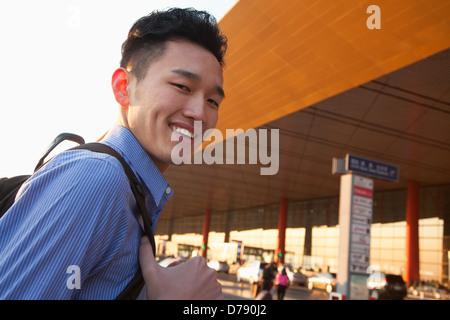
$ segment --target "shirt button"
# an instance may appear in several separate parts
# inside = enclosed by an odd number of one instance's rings
[[[170,194],[171,190],[170,186],[169,188],[168,186],[165,190],[166,195],[167,194]]]

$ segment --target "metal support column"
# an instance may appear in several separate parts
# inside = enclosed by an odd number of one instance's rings
[[[406,283],[409,283],[410,281],[419,280],[419,238],[418,231],[419,209],[419,189],[418,182],[414,181],[409,181],[408,184],[407,196],[406,215],[406,254],[407,260],[405,278]]]

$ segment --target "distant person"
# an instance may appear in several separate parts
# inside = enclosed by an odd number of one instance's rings
[[[275,277],[276,268],[275,268],[273,263],[268,263],[263,270],[263,272],[261,278],[262,286],[262,290],[266,290],[269,291],[271,290],[273,286],[273,282]]]
[[[277,288],[277,299],[279,300],[283,300],[287,289],[289,285],[289,280],[285,267],[281,270],[282,271],[277,273],[275,281],[275,284]]]
[[[140,223],[136,216],[137,206],[126,175],[119,161],[110,155],[83,150],[61,152],[24,183],[17,196],[15,202],[0,220],[0,299],[116,299],[141,267],[146,284],[147,296],[152,299],[222,299],[221,286],[203,258],[199,257],[177,266],[165,269],[159,268],[145,239],[141,242],[142,233]],[[193,149],[194,121],[202,121],[204,131],[215,127],[218,120],[218,109],[224,97],[222,65],[227,43],[214,18],[205,12],[189,9],[174,8],[149,14],[136,21],[122,46],[122,57],[119,68],[112,75],[112,90],[119,107],[118,120],[101,142],[115,149],[130,166],[140,181],[154,228],[164,206],[173,193],[163,174],[172,163],[171,151],[179,142],[188,143]],[[77,91],[72,94],[84,95],[84,91]],[[139,263],[139,249],[141,245],[141,259]],[[86,95],[86,104],[91,103]],[[174,135],[179,141],[172,141]]]

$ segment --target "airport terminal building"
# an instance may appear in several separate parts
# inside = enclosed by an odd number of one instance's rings
[[[219,244],[229,244],[237,249],[236,260],[269,259],[292,265],[337,272],[339,258],[340,175],[332,172],[332,158],[344,158],[349,154],[394,165],[398,168],[398,180],[373,179],[372,212],[370,221],[370,265],[388,273],[401,274],[405,280],[434,280],[445,283],[449,281],[450,231],[450,2],[429,0],[369,1],[350,0],[326,1],[241,0],[219,21],[230,42],[224,73],[226,98],[220,108],[218,129],[224,132],[228,129],[279,130],[278,142],[272,138],[269,145],[277,142],[278,168],[276,174],[262,175],[260,171],[267,163],[250,164],[251,143],[247,145],[245,163],[183,165],[169,168],[166,178],[175,191],[162,213],[155,230],[159,253],[187,255],[200,253],[208,257]],[[378,5],[379,12],[366,10],[372,3]]]

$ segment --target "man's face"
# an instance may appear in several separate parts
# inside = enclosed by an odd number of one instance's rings
[[[208,129],[214,128],[218,119],[218,108],[223,98],[223,80],[221,66],[213,54],[202,47],[187,41],[181,40],[177,41],[167,41],[165,50],[162,56],[149,64],[145,77],[138,83],[133,75],[129,74],[128,84],[129,104],[124,123],[127,126],[163,173],[171,163],[171,152],[173,147],[181,141],[191,144],[193,151],[194,121],[202,121],[203,132]],[[171,136],[174,131],[178,141],[172,141]]]

